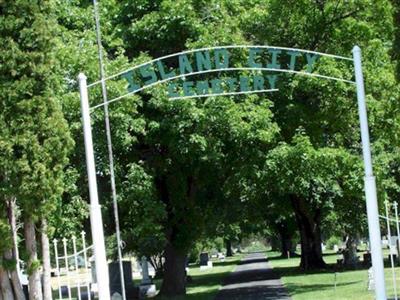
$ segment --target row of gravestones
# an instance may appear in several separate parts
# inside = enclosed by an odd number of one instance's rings
[[[123,261],[123,267],[125,291],[126,299],[141,299],[153,296],[156,294],[156,288],[149,275],[148,263],[146,258],[144,256],[141,261],[142,273],[142,279],[141,284],[137,287],[133,284],[132,269],[131,261]],[[109,273],[111,300],[117,300],[122,299],[122,290],[120,270],[119,262],[113,262],[108,265]],[[90,292],[91,299],[94,299],[94,295],[97,290],[97,284],[95,264],[92,264],[91,272],[92,278],[92,282]],[[83,289],[81,291],[81,300],[85,300],[89,299],[89,292]],[[61,291],[62,297],[68,298],[68,286],[62,286]]]
[[[133,283],[131,261],[123,261],[123,265],[124,279],[126,299],[142,299],[156,294],[156,288],[149,275],[148,263],[146,258],[144,256],[141,261],[142,273],[142,279],[141,284],[136,288]],[[113,300],[117,300],[122,299],[122,291],[119,262],[113,262],[108,265],[109,269],[110,289],[110,294]],[[211,261],[208,253],[205,252],[200,254],[200,269],[208,269],[213,267],[213,263]],[[94,293],[97,289],[96,286],[97,285],[95,264],[92,264],[91,272],[92,278],[91,298],[94,299]],[[88,291],[81,289],[81,299],[84,300],[89,299]],[[68,290],[67,286],[61,286],[61,292],[63,297],[68,297]],[[218,255],[217,257],[221,260],[225,259],[225,255]]]

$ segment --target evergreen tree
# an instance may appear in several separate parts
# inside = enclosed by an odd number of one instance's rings
[[[0,98],[0,113],[2,122],[6,126],[1,126],[0,133],[2,144],[6,151],[2,153],[0,177],[5,197],[16,197],[24,225],[25,246],[28,257],[28,270],[30,290],[30,299],[43,299],[39,271],[39,263],[36,227],[52,213],[63,192],[64,169],[67,162],[67,156],[72,144],[67,123],[65,122],[57,96],[60,90],[61,79],[57,72],[57,62],[54,53],[57,31],[57,24],[53,15],[54,1],[5,1],[0,4],[1,17],[0,24],[0,41],[3,46],[1,53],[0,80],[2,92]],[[43,259],[49,259],[47,254]]]

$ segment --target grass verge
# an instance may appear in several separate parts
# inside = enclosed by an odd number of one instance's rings
[[[279,253],[269,251],[267,255],[276,272],[281,276],[282,280],[293,300],[307,300],[311,299],[326,300],[374,300],[374,292],[367,289],[368,283],[368,268],[364,268],[355,270],[347,270],[335,271],[335,264],[338,256],[331,251],[324,254],[324,259],[330,268],[323,270],[305,272],[301,271],[298,267],[300,263],[300,258],[280,258]],[[392,272],[387,262],[385,264],[385,277],[387,294],[390,299],[394,295],[393,291]],[[395,270],[397,277],[397,286],[400,287],[400,269],[398,266]]]
[[[229,275],[233,270],[242,258],[242,254],[237,254],[233,257],[228,258],[223,262],[213,262],[214,267],[210,269],[204,270],[201,271],[198,265],[192,265],[189,267],[189,271],[188,275],[192,277],[192,282],[188,283],[187,288],[187,295],[179,297],[170,297],[168,298],[159,296],[155,298],[158,300],[208,300],[214,299],[225,277]],[[161,282],[156,280],[156,285],[158,290],[159,290]]]

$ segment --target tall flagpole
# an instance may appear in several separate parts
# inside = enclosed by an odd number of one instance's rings
[[[122,245],[120,233],[120,229],[118,209],[117,196],[116,190],[114,168],[113,151],[109,116],[107,92],[105,79],[105,74],[103,60],[103,55],[101,39],[101,33],[99,16],[97,0],[93,0],[95,17],[96,27],[96,32],[98,48],[99,57],[100,75],[103,100],[104,106],[105,122],[107,141],[108,152],[109,156],[109,166],[112,195],[114,214],[117,243],[118,258],[119,262],[120,275],[122,298],[124,300],[126,300],[125,288],[124,273],[123,268]]]
[[[93,146],[91,124],[90,111],[88,97],[88,91],[86,77],[83,73],[80,73],[78,77],[80,93],[81,107],[82,121],[84,136],[85,150],[88,179],[90,202],[90,219],[94,253],[95,261],[95,266],[99,300],[110,300],[109,279],[108,269],[106,256],[101,208],[99,204],[98,197],[96,174]]]
[[[375,286],[375,292],[376,300],[387,300],[386,294],[383,259],[381,241],[381,236],[379,220],[378,206],[376,185],[375,178],[373,174],[372,162],[368,124],[367,111],[366,107],[364,81],[362,67],[361,50],[357,45],[353,49],[353,53],[357,91],[358,106],[363,154],[364,166],[365,171],[364,184],[366,200],[369,233],[371,252],[372,264]]]

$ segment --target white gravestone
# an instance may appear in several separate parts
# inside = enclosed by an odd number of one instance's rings
[[[368,269],[368,290],[370,291],[375,289],[375,285],[373,275],[373,271],[372,267]]]
[[[116,292],[116,293],[113,294],[111,298],[111,300],[122,300],[123,299],[121,295],[120,294]]]
[[[141,299],[154,296],[156,295],[156,288],[155,284],[152,284],[152,282],[149,276],[149,271],[147,259],[146,257],[142,257],[141,261],[142,273],[142,279],[141,283],[139,287],[140,293],[140,297]]]
[[[390,239],[390,246],[389,244],[390,250],[390,255],[396,255],[396,256],[398,255],[397,246],[397,241],[398,237],[396,236],[392,236]]]

